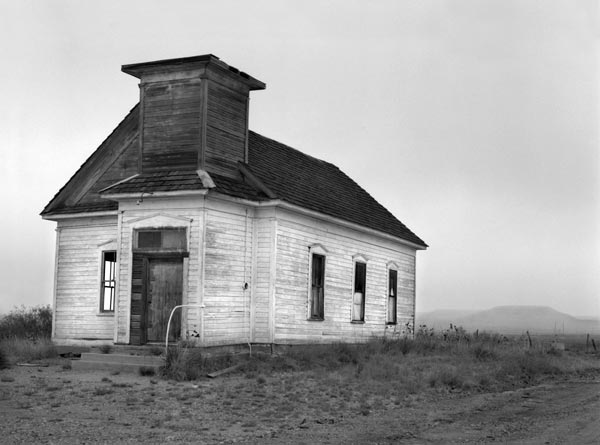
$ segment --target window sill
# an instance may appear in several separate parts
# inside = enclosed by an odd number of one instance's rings
[[[352,320],[351,323],[354,324],[364,324],[365,322],[364,320],[360,321],[362,320]]]
[[[101,317],[114,317],[115,313],[113,312],[98,312],[96,315],[96,316]]]
[[[316,322],[321,322],[325,320],[322,318],[308,318],[307,321],[311,321],[311,322],[315,321]]]

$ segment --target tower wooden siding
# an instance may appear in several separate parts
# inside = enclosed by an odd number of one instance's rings
[[[162,170],[197,170],[201,143],[200,126],[201,117],[202,85],[200,79],[186,79],[175,81],[163,81],[154,83],[142,84],[141,93],[143,131],[142,144],[142,163],[141,168],[143,172]]]
[[[169,170],[202,170],[232,178],[240,178],[237,163],[247,161],[248,127],[248,108],[250,91],[265,88],[263,83],[225,64],[212,55],[193,58],[161,61],[124,66],[123,71],[140,79],[140,100],[141,106],[140,121],[142,130],[139,147],[141,161],[139,165],[140,172],[149,172]]]
[[[247,162],[246,155],[248,110],[248,95],[237,92],[211,81],[208,85],[207,128],[207,136],[203,169],[225,176],[234,176],[238,174],[237,162]]]

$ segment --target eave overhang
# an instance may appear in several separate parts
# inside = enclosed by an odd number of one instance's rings
[[[196,71],[200,70],[204,71],[208,68],[214,69],[246,85],[249,90],[262,90],[266,88],[265,83],[234,67],[229,65],[222,61],[216,56],[212,54],[180,58],[160,60],[133,64],[122,65],[122,72],[129,74],[140,79],[143,77],[161,75],[169,73],[179,73],[183,71]]]
[[[108,216],[118,216],[118,210],[111,210],[109,211],[88,212],[68,213],[63,213],[57,214],[49,213],[41,215],[42,219],[47,220],[54,221],[70,219],[81,218],[103,217]]]

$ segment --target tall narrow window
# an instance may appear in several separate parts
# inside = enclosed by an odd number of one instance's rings
[[[102,254],[102,267],[101,290],[101,295],[100,308],[101,312],[114,312],[115,302],[115,294],[116,280],[115,276],[116,262],[116,251],[104,251]]]
[[[397,270],[389,269],[388,284],[388,307],[387,324],[397,324]]]
[[[366,284],[366,264],[361,262],[355,262],[353,305],[353,312],[352,321],[364,321]]]
[[[325,256],[318,254],[313,254],[312,257],[311,300],[310,305],[310,319],[315,320],[324,320],[324,287],[325,265]]]

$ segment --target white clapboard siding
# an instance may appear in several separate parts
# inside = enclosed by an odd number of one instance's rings
[[[388,282],[388,264],[393,261],[398,267],[398,293],[397,304],[398,324],[392,327],[398,332],[408,322],[412,326],[414,315],[414,249],[392,241],[341,227],[329,222],[318,221],[285,212],[278,212],[277,227],[276,281],[275,292],[275,341],[285,343],[305,342],[364,341],[371,337],[388,335],[391,328],[387,326]],[[318,244],[326,248],[325,295],[324,310],[326,318],[322,321],[308,321],[308,299],[310,274],[309,266],[310,246]],[[352,293],[355,255],[361,255],[367,259],[365,323],[352,323]]]
[[[270,293],[271,275],[271,268],[274,257],[274,229],[275,225],[272,219],[267,217],[265,218],[258,217],[255,221],[256,226],[255,235],[256,236],[254,257],[255,267],[253,294],[253,342],[270,342],[271,320],[271,297]]]
[[[105,340],[112,341],[114,328],[114,315],[100,313],[100,290],[102,251],[111,249],[117,236],[117,216],[92,219],[86,218],[77,218],[59,221],[57,226],[58,234],[55,299],[55,321],[52,338],[59,343],[63,340]]]
[[[204,345],[229,343],[251,342],[251,314],[253,226],[252,212],[241,206],[228,206],[212,202],[206,213],[204,252],[203,333]]]

